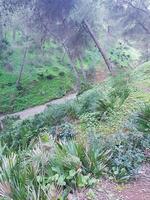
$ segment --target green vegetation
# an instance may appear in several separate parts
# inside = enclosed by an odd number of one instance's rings
[[[4,128],[1,132],[0,140],[2,145],[1,150],[1,182],[7,184],[2,187],[10,190],[8,194],[4,191],[3,197],[13,196],[14,199],[27,199],[28,196],[39,195],[39,198],[46,199],[52,197],[56,199],[62,198],[65,199],[70,192],[74,192],[77,188],[92,187],[96,184],[99,178],[106,177],[120,183],[125,183],[134,177],[137,173],[142,163],[149,161],[149,157],[146,153],[150,146],[149,119],[150,112],[149,105],[144,106],[149,95],[142,92],[143,96],[138,99],[136,94],[140,92],[136,90],[135,82],[132,78],[132,74],[127,78],[125,73],[123,76],[112,77],[100,85],[89,90],[78,96],[78,99],[71,101],[66,104],[56,105],[51,106],[43,113],[36,116],[32,119],[19,122],[17,118],[6,118],[3,122]],[[149,78],[148,74],[144,74],[145,80]],[[110,133],[113,133],[110,139],[109,135]],[[7,168],[3,169],[7,162]],[[137,73],[141,73],[139,68],[139,72],[136,68]],[[115,128],[111,125],[115,123]],[[10,164],[10,160],[14,161]],[[121,89],[118,89],[118,84]]]
[[[0,0],[0,200],[97,200],[103,198],[106,193],[107,199],[132,199],[128,193],[135,192],[138,199],[145,199],[148,190],[147,167],[150,163],[150,72],[149,19],[150,13],[149,0],[120,1],[112,0],[95,1],[87,0],[68,0],[43,0],[32,1],[24,0]],[[138,194],[140,183],[145,187]],[[134,187],[130,192],[130,189],[134,180]],[[111,195],[113,189],[116,196]],[[137,176],[139,181],[137,185]]]
[[[50,45],[52,46],[46,48],[44,52],[45,55],[42,55],[42,52],[38,51],[39,50],[33,52],[32,49],[28,51],[27,55],[27,59],[26,63],[24,67],[23,74],[21,82],[21,86],[18,91],[16,87],[16,82],[18,78],[19,74],[20,67],[22,60],[23,55],[22,54],[22,47],[15,48],[12,54],[9,58],[9,63],[2,63],[0,67],[0,113],[10,112],[14,112],[19,111],[32,106],[38,105],[63,96],[73,88],[74,78],[68,66],[67,62],[60,63],[60,60],[55,55],[63,55],[60,50],[57,50],[58,47]],[[54,51],[53,52],[50,58],[49,57],[50,51]],[[11,69],[7,68],[8,65],[11,66]]]
[[[70,64],[67,57],[59,46],[53,42],[47,42],[43,45],[42,50],[39,50],[36,44],[32,43],[31,47],[28,49],[27,56],[24,66],[23,72],[21,80],[21,84],[19,88],[16,87],[16,83],[18,79],[20,69],[22,62],[23,57],[23,53],[26,43],[24,42],[20,47],[21,38],[17,36],[17,40],[11,48],[11,53],[8,57],[7,52],[5,52],[5,57],[3,54],[3,59],[6,62],[1,62],[0,65],[0,113],[10,113],[20,111],[30,107],[42,104],[47,102],[53,99],[59,98],[65,95],[70,91],[75,89],[75,78]],[[88,59],[84,58],[84,65],[85,73],[91,73],[88,67],[94,61],[95,65],[99,62],[98,53],[97,51],[90,50],[86,52]],[[91,85],[86,83],[82,82],[81,87],[79,94],[91,87]],[[11,43],[12,38],[8,34],[8,39]],[[5,47],[10,48],[7,43]],[[5,58],[7,55],[7,61]]]
[[[138,130],[145,133],[149,133],[150,131],[150,105],[144,105],[146,106],[142,108],[141,113],[140,112],[137,119],[138,129]]]

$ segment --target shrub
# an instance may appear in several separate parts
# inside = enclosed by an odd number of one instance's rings
[[[109,163],[109,174],[118,182],[126,182],[137,173],[137,171],[141,164],[145,159],[144,152],[145,147],[143,146],[142,141],[144,140],[143,135],[133,134],[122,134],[114,137],[114,139],[111,138],[109,145],[111,145],[112,156]]]
[[[59,71],[59,76],[64,77],[65,76],[65,72],[61,71],[60,73]]]
[[[137,126],[138,130],[144,133],[150,133],[150,103],[149,105],[145,105],[141,110],[142,111],[138,114],[137,121]]]
[[[95,112],[97,107],[97,103],[99,99],[100,99],[103,94],[101,94],[97,91],[95,90],[89,90],[79,97],[78,102],[81,106],[80,114],[82,115],[84,113],[91,112]]]
[[[118,101],[118,106],[120,107],[128,97],[130,93],[130,90],[128,82],[129,82],[129,78],[127,74],[123,73],[119,73],[116,77],[113,78],[111,83],[112,85],[112,89],[109,95],[110,101],[115,104],[116,104],[116,101]]]
[[[90,83],[86,82],[82,82],[80,86],[80,91],[79,89],[77,96],[78,94],[78,96],[82,94],[86,91],[91,89],[92,87],[92,85]]]
[[[51,80],[55,78],[55,76],[51,74],[47,74],[49,75],[46,75],[46,78],[49,80]]]
[[[66,186],[70,186],[72,188],[80,187],[84,187],[89,185],[93,185],[95,183],[95,179],[91,177],[97,177],[101,176],[108,160],[108,156],[109,152],[103,150],[103,151],[99,148],[95,149],[95,147],[91,145],[88,148],[74,141],[70,141],[70,142],[59,144],[57,144],[55,154],[53,158],[51,160],[49,166],[49,176],[52,177],[51,180],[52,182],[56,181],[58,185]]]
[[[38,130],[34,127],[32,121],[28,120],[25,120],[25,121],[14,124],[6,128],[3,129],[5,130],[2,130],[0,137],[2,144],[5,145],[14,151],[18,151],[20,149],[25,149],[29,144],[31,140],[39,134]]]
[[[55,75],[51,73],[52,72],[47,69],[40,69],[37,74],[38,78],[41,79],[46,79],[51,80],[55,78]]]
[[[18,120],[19,120],[19,117],[17,116],[13,116],[15,117],[6,117],[2,120],[3,126],[3,128],[5,131],[10,129],[12,126],[12,124]]]
[[[128,50],[130,49],[124,45],[125,44],[120,43],[116,46],[118,47],[113,48],[110,52],[110,59],[113,63],[121,68],[125,68],[129,66],[131,59],[131,55],[130,57]]]
[[[115,106],[115,102],[110,99],[110,97],[106,95],[105,95],[101,92],[93,91],[91,91],[85,95],[82,96],[80,100],[79,98],[79,103],[81,108],[79,113],[81,121],[82,122],[86,123],[89,127],[90,126],[92,125],[97,126],[101,120],[105,120],[107,119],[107,115],[112,112]]]
[[[65,103],[66,111],[68,118],[75,120],[79,118],[79,114],[80,112],[81,106],[78,101],[75,100],[70,102],[69,101],[66,105]]]
[[[39,116],[39,121],[41,116],[42,117],[46,126],[53,126],[58,125],[65,122],[66,113],[66,109],[65,104],[62,104],[58,105],[53,105],[49,106],[47,110],[45,112],[40,115]]]
[[[39,183],[38,178],[38,174],[35,173],[34,168],[32,168],[32,166],[27,164],[27,163],[23,165],[19,155],[13,154],[12,153],[8,156],[5,156],[1,154],[0,173],[1,173],[0,180],[0,184],[1,196],[5,199],[25,200],[30,198],[38,200],[42,199],[43,200],[47,200],[46,193],[48,193],[47,189],[49,189],[45,183],[45,187],[43,187],[44,183],[43,185]]]
[[[76,134],[76,133],[72,124],[68,123],[65,123],[58,126],[55,126],[50,128],[50,134],[52,134],[54,138],[59,139],[60,139],[64,140],[73,138]]]
[[[99,126],[98,125],[101,119],[101,113],[99,112],[94,112],[92,113],[86,113],[82,115],[81,115],[80,119],[81,123],[85,123],[87,127],[87,128]]]

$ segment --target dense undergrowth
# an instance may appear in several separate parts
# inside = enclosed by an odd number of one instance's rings
[[[125,183],[135,177],[142,163],[149,162],[150,132],[150,94],[143,89],[148,87],[149,79],[149,63],[147,63],[142,71],[140,67],[135,70],[137,76],[135,79],[134,72],[128,74],[123,73],[118,76],[109,78],[107,81],[89,90],[78,96],[76,100],[68,102],[65,104],[51,106],[43,113],[36,116],[32,119],[26,120],[22,122],[16,118],[6,118],[3,122],[4,128],[1,132],[0,136],[1,142],[1,149],[0,154],[1,158],[0,169],[1,173],[0,180],[1,196],[5,199],[23,200],[32,199],[40,200],[55,199],[66,199],[68,194],[86,187],[92,187],[97,183],[99,179],[104,177],[120,183]]]

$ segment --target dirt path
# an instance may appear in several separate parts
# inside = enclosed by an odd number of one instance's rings
[[[59,99],[53,100],[49,102],[42,105],[37,106],[30,108],[27,109],[16,113],[5,115],[0,116],[0,121],[6,117],[7,116],[19,116],[21,120],[27,119],[28,118],[33,117],[37,114],[44,112],[44,110],[48,107],[46,106],[57,104],[62,104],[67,102],[68,101],[72,100],[76,98],[76,93],[72,94],[70,94]]]
[[[7,116],[19,116],[21,120],[27,119],[28,118],[33,117],[37,114],[41,113],[46,109],[48,105],[59,104],[65,103],[66,102],[70,100],[72,100],[76,98],[77,93],[72,93],[74,94],[70,94],[59,99],[53,100],[49,102],[42,105],[37,106],[26,109],[22,111],[11,114],[4,115],[0,115],[0,121],[4,119]],[[104,81],[108,76],[108,72],[105,70],[101,71],[103,70],[97,70],[96,73],[96,81],[94,82],[99,83],[100,83]]]

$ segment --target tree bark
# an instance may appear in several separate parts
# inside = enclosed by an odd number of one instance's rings
[[[2,47],[3,33],[3,28],[1,15],[0,13],[0,49]]]
[[[28,47],[26,47],[24,51],[23,59],[22,62],[19,75],[18,79],[16,83],[16,87],[18,87],[20,84],[21,79],[24,67],[26,59]]]
[[[16,28],[13,28],[13,40],[15,43],[16,39]]]
[[[81,90],[80,89],[81,81],[80,80],[80,76],[79,76],[77,68],[73,60],[72,61],[72,56],[71,58],[70,53],[68,53],[68,55],[70,62],[71,65],[75,76],[76,78],[76,83],[77,91]]]
[[[149,43],[147,41],[146,46],[146,62],[150,61],[149,60]]]
[[[79,91],[81,83],[79,74],[78,73],[77,67],[76,66],[73,60],[69,50],[64,43],[62,44],[64,49],[68,56],[72,69],[74,73],[76,79],[76,83],[77,91]]]
[[[86,82],[87,79],[85,69],[84,71],[82,60],[80,56],[79,58],[80,67],[83,77],[84,81]]]
[[[0,119],[0,131],[2,131],[4,127],[3,124],[3,123]]]
[[[86,20],[82,20],[84,21],[82,22],[84,27],[89,34],[93,40],[95,44],[103,58],[107,67],[110,72],[111,72],[112,67],[110,62],[109,61],[109,60],[103,50],[100,44],[95,36],[95,35],[91,29],[91,28]]]

